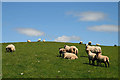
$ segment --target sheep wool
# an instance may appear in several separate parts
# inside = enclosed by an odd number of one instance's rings
[[[27,42],[32,42],[29,40],[27,40]]]
[[[42,41],[45,42],[45,39]]]
[[[100,62],[101,64],[101,62],[105,64],[106,68],[108,64],[108,68],[109,66],[109,57],[101,55],[101,53],[98,53],[97,56],[97,64],[98,66]]]
[[[79,59],[78,58],[75,54],[66,52],[65,54],[64,52],[64,58],[67,59],[73,59],[71,60],[75,59]]]
[[[38,42],[42,41],[40,40],[42,39],[38,39]]]
[[[83,44],[83,42],[81,40],[79,44]]]
[[[6,46],[6,50],[7,52],[11,52],[15,51],[15,46],[12,44],[8,44],[10,45]]]

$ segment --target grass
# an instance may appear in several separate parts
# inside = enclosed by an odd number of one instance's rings
[[[19,42],[21,43],[11,43],[14,44],[16,47],[16,51],[12,53],[7,53],[5,52],[5,48],[9,43],[3,43],[2,46],[2,68],[3,78],[118,78],[118,47],[110,46],[101,46],[103,54],[110,57],[110,67],[108,68],[104,67],[104,64],[100,65],[102,66],[95,66],[87,64],[89,63],[88,59],[87,54],[85,51],[85,46],[83,43],[82,45],[77,43],[68,43],[50,42],[44,42],[46,43],[40,42],[33,42],[29,43],[23,42]],[[75,45],[79,50],[78,56],[79,58],[75,60],[70,60],[57,57],[59,54],[59,48],[67,44],[68,45]],[[24,73],[22,76],[21,73]]]

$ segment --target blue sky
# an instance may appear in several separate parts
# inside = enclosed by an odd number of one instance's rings
[[[44,38],[46,41],[71,42],[78,42],[83,41],[83,43],[87,43],[88,41],[92,41],[94,45],[95,44],[98,43],[102,45],[111,45],[118,44],[118,26],[117,28],[118,22],[118,3],[116,2],[98,2],[100,3],[94,2],[3,2],[2,5],[2,42],[24,42],[28,40],[28,39],[32,41],[37,41],[40,37],[43,41]]]

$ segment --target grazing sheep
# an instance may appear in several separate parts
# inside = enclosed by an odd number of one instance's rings
[[[42,41],[45,42],[45,39]]]
[[[70,52],[70,46],[66,45],[64,45],[64,49],[66,49],[66,52]]]
[[[75,59],[79,59],[78,58],[75,54],[71,53],[67,53],[67,52],[63,54],[65,59],[73,59],[71,60]]]
[[[42,41],[40,40],[42,39],[38,39],[38,42]]]
[[[91,64],[91,59],[92,61],[93,66],[94,64],[95,59],[96,61],[96,56],[95,58],[96,54],[94,53],[93,53],[89,50],[88,49],[88,54],[89,64]]]
[[[97,53],[96,60],[97,58],[97,64],[98,66],[100,62],[100,64],[103,63],[105,64],[105,67],[107,67],[107,64],[109,68],[109,57],[101,55],[101,53]]]
[[[6,46],[6,51],[9,52],[14,52],[15,50],[15,46],[12,44],[8,44],[10,45]]]
[[[29,40],[27,40],[27,42],[32,42]]]
[[[86,44],[86,50],[87,54],[89,49],[92,53],[95,53],[102,52],[101,47],[97,46],[90,46]]]
[[[83,42],[81,40],[79,44],[83,44]]]
[[[92,42],[90,41],[89,40],[88,45],[91,45]]]
[[[66,51],[67,50],[63,48],[59,48],[59,53],[61,58],[61,54],[64,54]]]
[[[70,46],[70,52],[76,54],[77,56],[78,52],[78,48],[75,47],[77,46]]]
[[[100,46],[101,45],[97,43],[96,46]]]

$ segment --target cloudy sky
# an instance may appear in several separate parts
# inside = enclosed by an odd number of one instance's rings
[[[94,2],[90,2],[92,3],[86,2],[13,2],[3,2],[2,5],[2,42],[25,42],[26,40],[37,41],[40,37],[43,41],[44,38],[47,41],[67,42],[73,42],[77,43],[81,41],[83,41],[83,43],[87,43],[88,41],[92,41],[94,45],[95,44],[98,43],[102,45],[111,45],[118,44],[118,3],[116,2],[98,2],[100,3]]]

